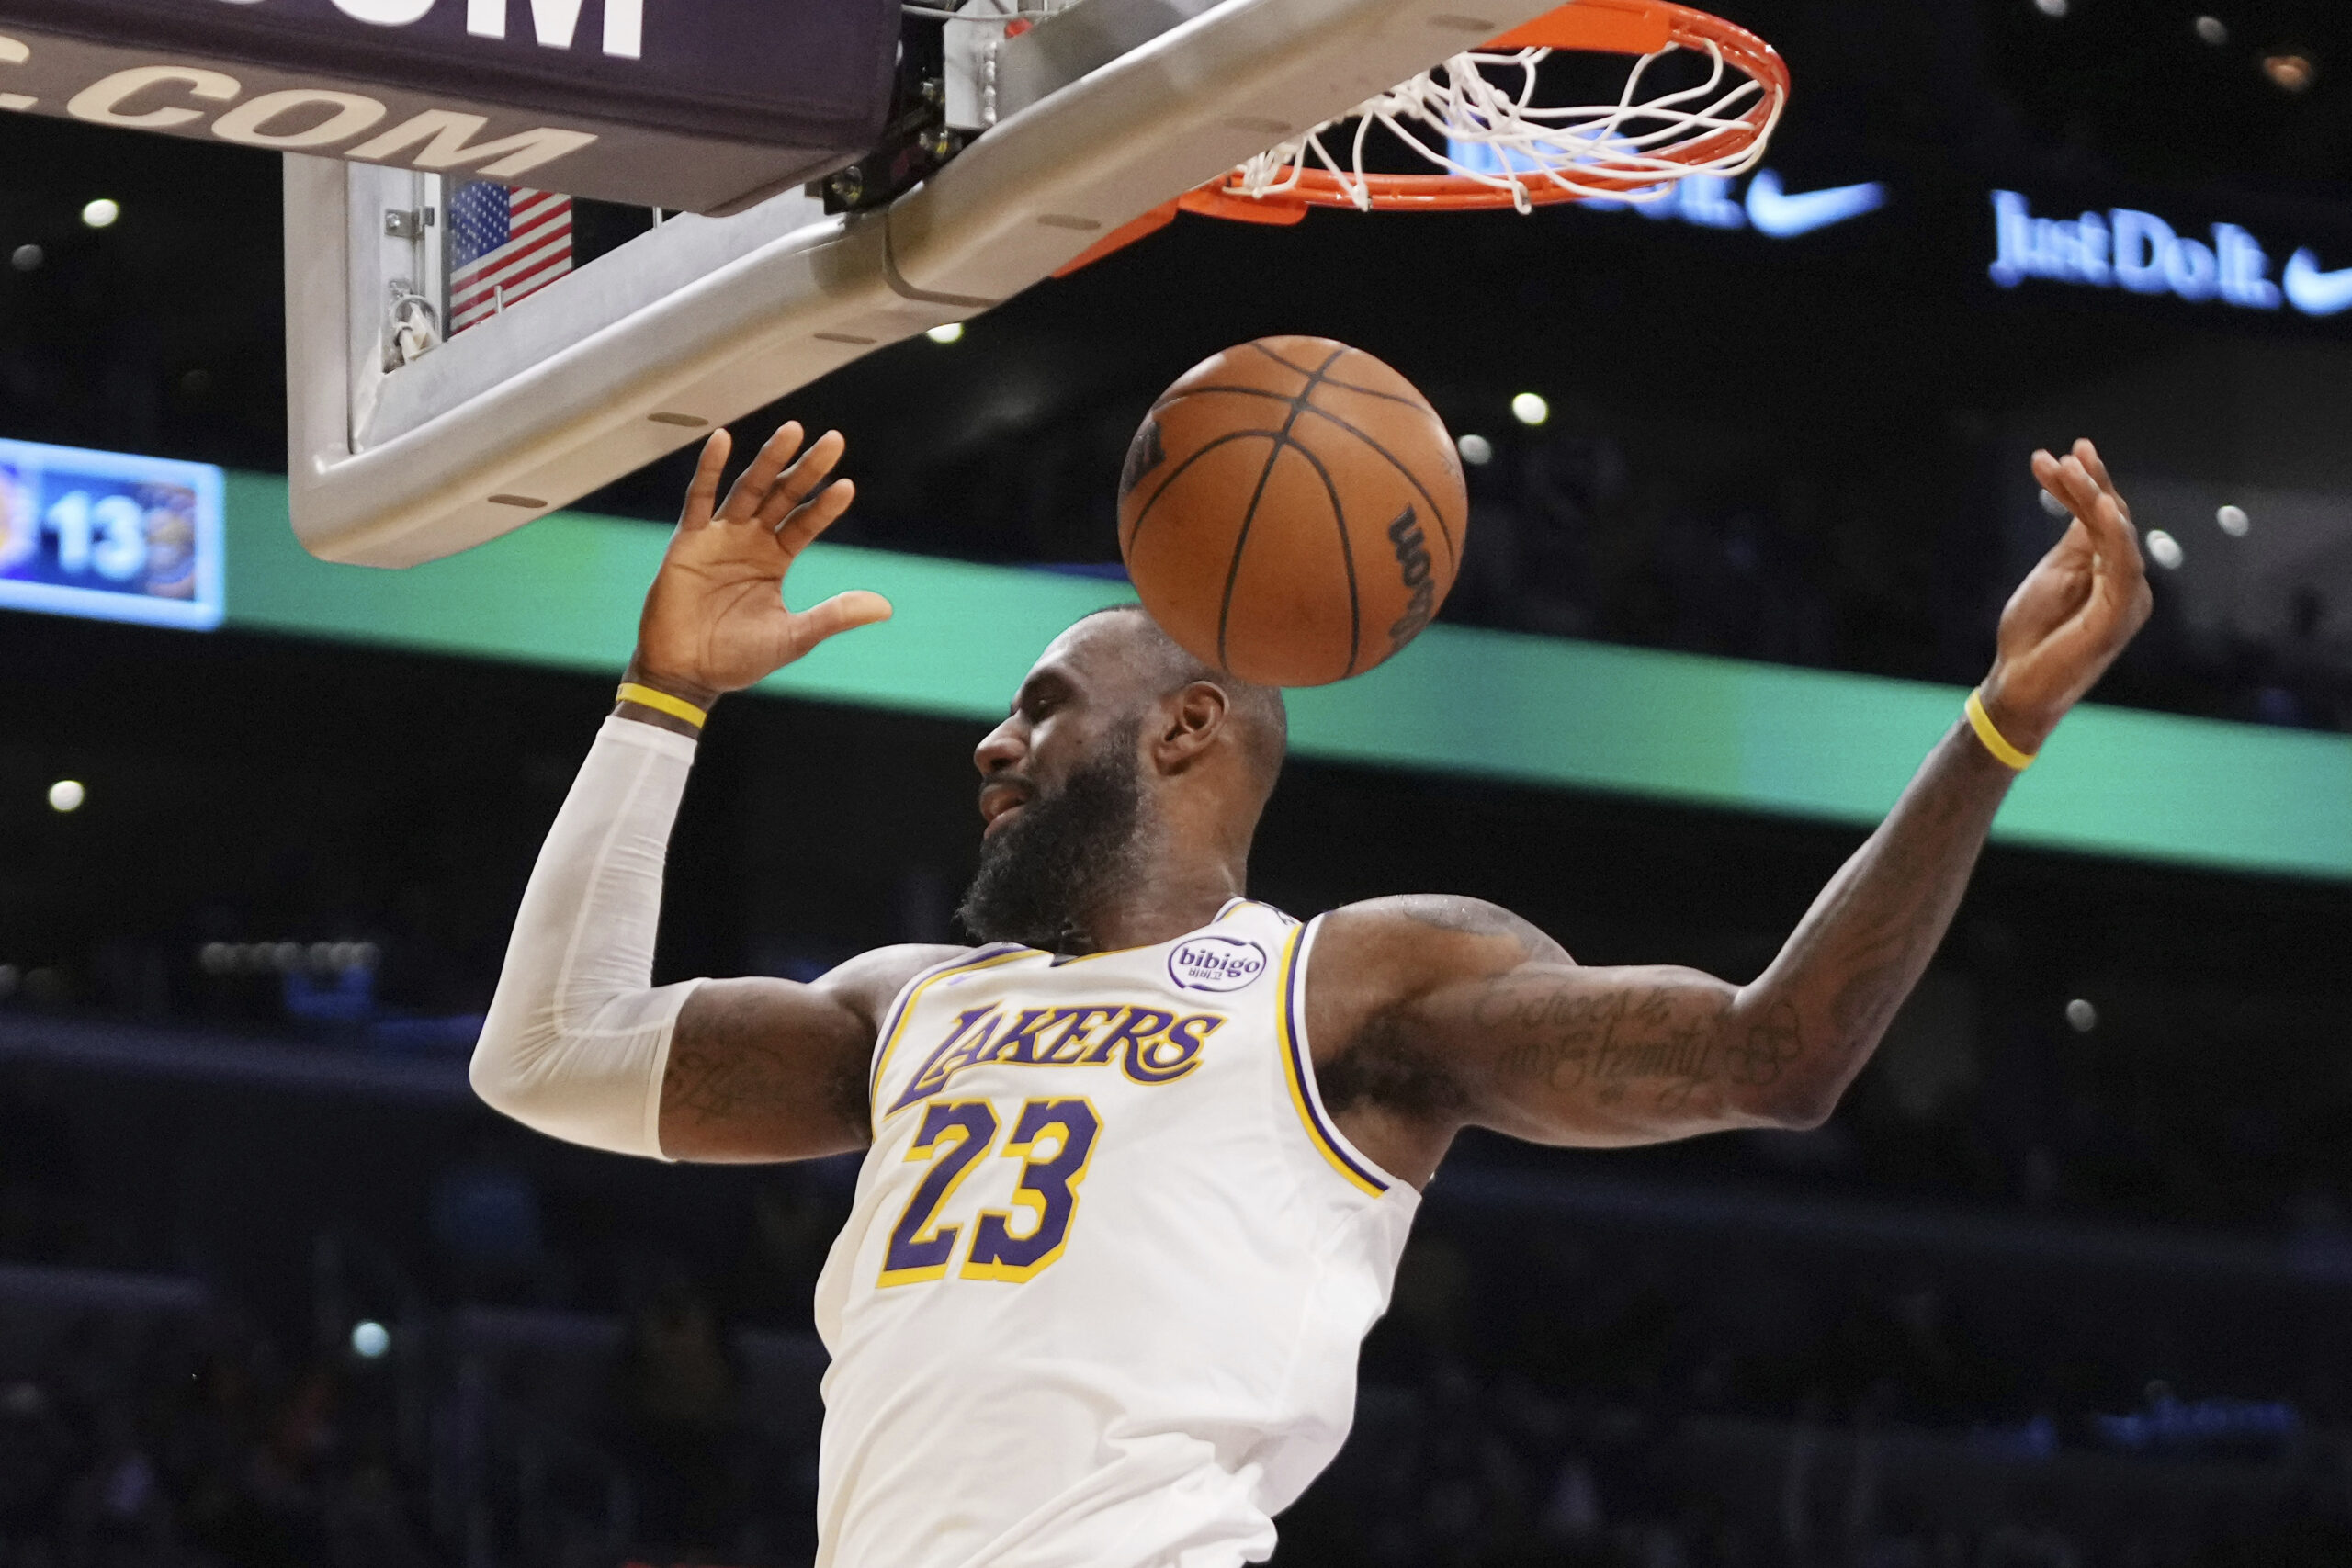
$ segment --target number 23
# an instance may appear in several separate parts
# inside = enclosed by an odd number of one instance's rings
[[[1089,1100],[1033,1099],[1024,1103],[1002,1154],[1026,1162],[1012,1199],[1035,1218],[1025,1231],[1015,1235],[1010,1210],[986,1210],[978,1216],[962,1273],[965,1278],[1022,1282],[1035,1277],[1062,1255],[1078,1205],[1078,1187],[1085,1177],[1100,1128],[1099,1118]],[[905,1158],[932,1163],[893,1229],[878,1282],[885,1287],[941,1279],[947,1275],[964,1227],[938,1224],[940,1211],[996,1138],[1000,1122],[986,1100],[931,1103]],[[1032,1158],[1034,1146],[1050,1138],[1059,1145],[1049,1159]]]

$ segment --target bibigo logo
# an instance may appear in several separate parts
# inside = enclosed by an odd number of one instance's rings
[[[1179,987],[1216,992],[1233,992],[1246,987],[1265,972],[1269,963],[1265,951],[1255,941],[1220,936],[1193,937],[1177,945],[1168,961],[1170,977]]]

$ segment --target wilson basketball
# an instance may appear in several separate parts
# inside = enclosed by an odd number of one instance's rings
[[[1241,344],[1203,362],[1173,384],[1148,414],[1130,447],[1120,483],[1120,547],[1143,604],[1179,644],[1209,664],[1251,682],[1288,687],[1323,684],[1370,670],[1406,646],[1431,619],[1455,580],[1466,524],[1466,494],[1453,443],[1430,405],[1405,378],[1372,355],[1328,339],[1281,335]]]

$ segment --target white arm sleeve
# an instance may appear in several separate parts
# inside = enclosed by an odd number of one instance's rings
[[[675,1020],[700,980],[653,988],[650,980],[668,840],[695,752],[695,741],[650,725],[614,716],[605,721],[543,847],[522,902],[498,988],[470,1064],[471,1087],[490,1106],[548,1135],[611,1152],[660,1158],[659,1121],[662,1085]]]

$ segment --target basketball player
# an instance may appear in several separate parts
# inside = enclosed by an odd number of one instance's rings
[[[865,1151],[854,1207],[818,1285],[817,1321],[831,1355],[820,1479],[820,1563],[845,1568],[1227,1568],[1271,1554],[1278,1514],[1331,1459],[1351,1421],[1358,1343],[1383,1309],[1419,1198],[1460,1129],[1477,1125],[1547,1145],[1621,1147],[1737,1127],[1815,1128],[1830,1113],[1939,942],[2015,769],[2092,686],[2148,615],[2151,598],[2130,515],[2088,442],[2032,467],[2075,521],[2007,604],[1981,706],[1939,742],[1884,823],[1829,883],[1773,964],[1744,987],[1677,967],[1586,968],[1529,922],[1472,897],[1420,895],[1374,899],[1302,923],[1247,897],[1247,853],[1284,750],[1281,698],[1202,667],[1133,608],[1089,615],[1054,639],[978,750],[981,863],[960,914],[981,945],[876,950],[807,985],[765,978],[650,983],[666,844],[707,710],[827,639],[891,613],[869,592],[789,613],[779,592],[794,557],[849,504],[837,434],[809,446],[786,424],[718,504],[727,434],[711,439],[642,615],[636,658],[531,878],[471,1077],[489,1103],[552,1136],[669,1161],[782,1161]]]

